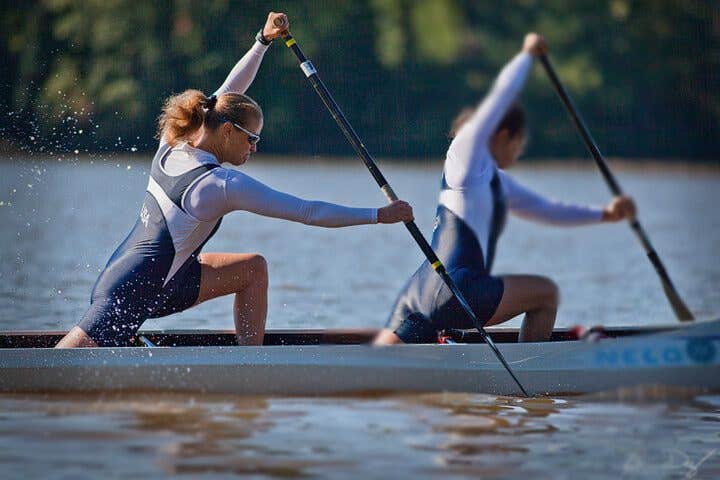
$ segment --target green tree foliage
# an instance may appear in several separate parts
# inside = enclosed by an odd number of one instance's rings
[[[526,31],[538,31],[548,38],[554,62],[604,151],[610,155],[718,159],[720,124],[720,5],[715,0],[518,0],[478,2],[469,0],[295,0],[272,5],[290,15],[293,32],[370,150],[380,156],[420,157],[441,156],[447,145],[445,134],[456,111],[481,100],[501,66],[518,51]],[[268,13],[266,1],[194,0],[42,0],[0,3],[1,104],[11,114],[1,127],[6,136],[21,141],[31,134],[55,141],[53,148],[123,149],[131,145],[150,150],[154,145],[155,119],[166,96],[193,87],[210,93],[249,46]],[[277,44],[270,50],[250,94],[261,102],[267,115],[263,151],[349,155],[351,151],[302,75],[293,56]],[[532,141],[529,154],[540,156],[584,155],[583,148],[541,69],[537,68],[522,99],[531,120]]]

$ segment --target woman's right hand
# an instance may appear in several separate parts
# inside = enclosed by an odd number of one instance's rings
[[[390,224],[400,222],[409,222],[414,220],[412,208],[409,203],[402,200],[396,200],[386,206],[378,209],[377,218],[378,223]]]
[[[265,26],[264,25],[262,35],[267,41],[271,41],[281,36],[283,32],[289,29],[289,21],[287,15],[283,13],[277,13],[271,11],[268,16]],[[281,25],[276,27],[275,23],[276,19],[280,19],[279,24]]]
[[[530,32],[525,37],[524,42],[522,50],[527,53],[536,57],[547,54],[548,50],[548,46],[546,40],[540,35]]]

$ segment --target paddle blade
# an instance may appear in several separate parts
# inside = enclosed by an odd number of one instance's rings
[[[695,318],[678,294],[673,285],[663,281],[662,284],[664,292],[677,318],[683,322],[687,322],[695,320]]]

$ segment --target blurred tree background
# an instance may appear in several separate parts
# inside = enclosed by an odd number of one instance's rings
[[[284,2],[211,0],[46,0],[22,2],[3,0],[0,21],[0,55],[2,59],[0,105],[7,116],[0,125],[5,141],[41,152],[81,151],[153,150],[155,121],[165,97],[190,87],[212,92],[253,41],[270,8],[288,13],[294,34],[371,152],[378,156],[424,158],[441,156],[447,147],[446,133],[453,116],[463,107],[480,101],[500,68],[519,50],[525,32],[536,31],[548,38],[552,59],[605,154],[613,156],[718,160],[720,154],[720,3],[716,0],[515,0],[478,2],[470,0],[301,0]],[[349,155],[353,153],[302,74],[293,55],[278,42],[269,51],[249,94],[258,100],[267,114],[261,150],[268,153],[291,154]],[[586,155],[584,149],[541,68],[536,67],[522,98],[531,118],[530,156],[553,157]]]

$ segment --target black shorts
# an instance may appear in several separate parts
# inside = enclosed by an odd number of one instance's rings
[[[127,346],[147,318],[158,318],[185,310],[195,304],[199,294],[201,275],[201,266],[196,257],[192,256],[179,270],[165,286],[153,288],[151,282],[147,282],[147,288],[133,290],[134,295],[118,293],[127,290],[127,275],[118,275],[118,281],[115,288],[107,288],[113,284],[112,279],[104,278],[98,282],[104,288],[95,288],[90,307],[78,325],[93,340],[100,346]],[[142,283],[141,277],[136,283]]]
[[[470,329],[476,327],[473,323],[442,279],[425,261],[404,287],[397,299],[387,325],[404,343],[436,343],[438,332],[447,329]],[[502,278],[492,276],[467,268],[458,268],[448,271],[483,326],[495,313],[503,296],[504,286]]]

